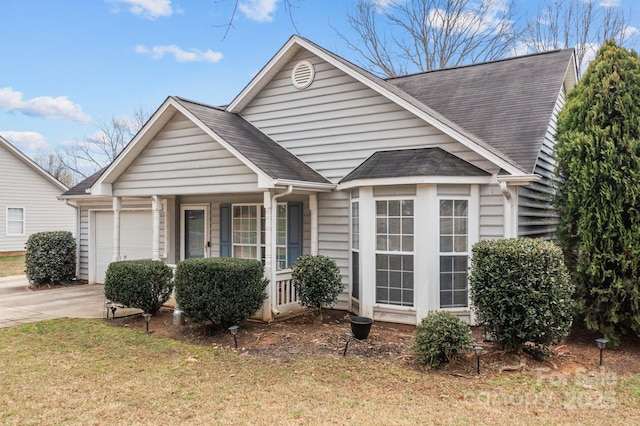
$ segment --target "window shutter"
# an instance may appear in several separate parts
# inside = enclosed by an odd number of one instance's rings
[[[302,254],[303,238],[303,204],[300,202],[289,202],[287,208],[288,215],[287,220],[287,266],[292,266]]]
[[[231,250],[232,246],[231,235],[231,204],[220,204],[220,257],[232,257]]]

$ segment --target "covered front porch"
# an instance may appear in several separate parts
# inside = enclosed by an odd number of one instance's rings
[[[257,259],[263,263],[265,276],[270,281],[264,306],[255,316],[267,322],[300,310],[296,289],[291,280],[291,266],[301,254],[318,254],[318,192],[298,184],[265,191],[261,193],[236,193],[191,195],[183,194],[151,196],[150,222],[151,226],[150,257],[174,266],[183,259],[214,257],[232,257]],[[122,197],[113,197],[113,248],[112,261],[123,260],[121,243],[124,230],[121,223],[124,211]]]

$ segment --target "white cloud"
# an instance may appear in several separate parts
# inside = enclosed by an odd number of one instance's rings
[[[247,0],[239,2],[239,10],[249,19],[259,22],[272,22],[276,7],[279,0]]]
[[[136,53],[150,56],[153,59],[160,59],[164,57],[164,55],[172,55],[177,62],[202,62],[217,63],[223,58],[223,54],[219,52],[215,52],[211,50],[202,51],[198,49],[190,49],[188,52],[175,45],[157,45],[149,48],[149,47],[142,45],[137,45],[134,49]]]
[[[4,131],[0,130],[0,135],[17,147],[22,151],[26,153],[33,153],[44,150],[48,150],[50,147],[45,141],[44,136],[39,133],[30,131]]]
[[[30,116],[41,117],[47,119],[70,119],[82,123],[92,123],[92,118],[83,112],[81,106],[70,101],[66,96],[52,97],[46,96],[29,99],[23,99],[23,94],[10,87],[0,88],[0,110],[11,112],[17,111]]]
[[[621,4],[620,0],[604,0],[599,3],[600,8],[601,7],[606,8],[612,8],[619,7]]]
[[[165,17],[170,16],[175,12],[179,12],[171,7],[171,0],[105,0],[115,5],[114,12],[119,13],[119,4],[124,4],[132,14],[141,16],[150,19],[155,19],[159,17]]]

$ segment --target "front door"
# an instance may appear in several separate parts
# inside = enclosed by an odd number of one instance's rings
[[[183,205],[181,208],[181,259],[202,258],[209,257],[210,242],[209,229],[209,205]]]

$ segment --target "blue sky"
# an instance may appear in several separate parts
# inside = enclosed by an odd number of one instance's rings
[[[152,112],[171,94],[215,105],[225,105],[240,91],[296,30],[282,0],[240,0],[232,29],[224,40],[225,29],[221,27],[232,17],[235,0],[2,0],[0,7],[0,56],[3,60],[0,72],[0,134],[28,155],[48,153],[97,132],[97,124],[110,121],[111,117],[130,116],[139,108]],[[355,6],[356,0],[291,0],[293,19],[301,35],[356,63],[356,58],[332,27],[349,34],[346,12]],[[631,17],[631,24],[640,29],[640,4],[635,0],[620,0],[625,8],[633,7],[638,9]],[[518,0],[519,7],[535,8],[536,1]]]

